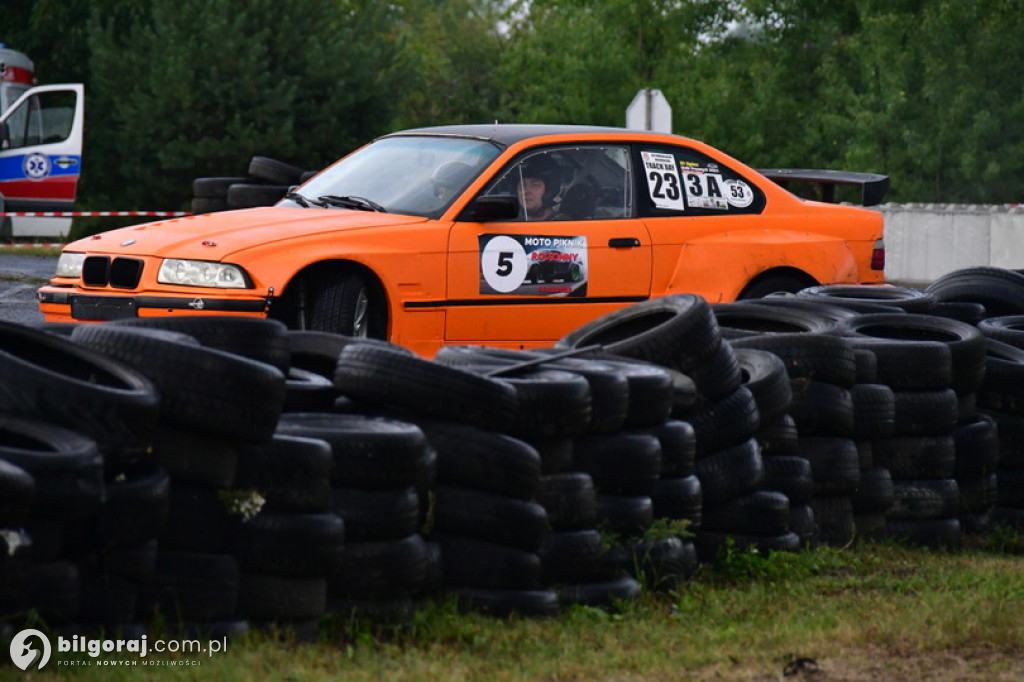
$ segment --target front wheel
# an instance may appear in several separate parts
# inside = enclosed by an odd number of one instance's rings
[[[773,274],[751,281],[738,296],[736,300],[762,298],[770,294],[783,292],[795,293],[816,283],[811,279],[788,274]]]
[[[366,278],[356,271],[341,274],[336,273],[316,278],[308,300],[308,314],[305,327],[309,330],[322,331],[360,338],[383,338],[383,313],[382,304],[375,300],[374,294]]]

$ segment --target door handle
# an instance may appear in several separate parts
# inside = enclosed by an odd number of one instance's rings
[[[622,237],[618,238],[610,238],[607,245],[611,248],[631,248],[640,247],[641,243],[639,239],[631,237]]]

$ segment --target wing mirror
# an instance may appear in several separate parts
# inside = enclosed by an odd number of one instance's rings
[[[510,195],[491,195],[487,196],[478,196],[469,203],[457,219],[462,222],[485,222],[515,220],[519,215],[519,202],[516,196]]]

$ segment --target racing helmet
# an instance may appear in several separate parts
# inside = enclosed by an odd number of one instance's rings
[[[545,186],[542,202],[545,207],[550,207],[562,190],[561,174],[558,165],[547,154],[541,153],[524,160],[520,165],[520,174],[522,178],[537,178],[543,181]]]

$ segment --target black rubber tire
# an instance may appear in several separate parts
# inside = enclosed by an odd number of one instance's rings
[[[896,425],[896,398],[894,392],[888,386],[881,384],[858,383],[851,388],[850,392],[854,413],[852,436],[856,439],[882,438],[892,436]]]
[[[596,492],[603,493],[629,495],[650,495],[659,479],[661,464],[661,443],[655,436],[629,432],[579,438],[574,442],[573,457],[574,469],[591,474]]]
[[[881,467],[865,469],[860,472],[860,485],[851,498],[853,509],[855,515],[886,515],[895,502],[895,491],[892,477],[888,469]]]
[[[959,419],[959,406],[957,394],[951,389],[929,391],[924,390],[916,391],[900,390],[894,391],[895,405],[895,419],[893,435],[898,437],[913,436],[939,436],[953,434]]]
[[[871,441],[874,465],[889,469],[894,480],[907,480],[927,478],[948,478],[953,476],[955,468],[955,441],[951,435],[945,436],[931,436],[878,439]]]
[[[168,519],[170,499],[171,481],[165,470],[148,461],[110,465],[105,468],[105,499],[96,522],[96,537],[94,546],[87,549],[93,551],[136,545],[156,537]]]
[[[963,541],[963,531],[959,520],[955,518],[938,519],[887,521],[888,536],[896,541],[912,545],[951,550],[956,550],[962,547]]]
[[[343,348],[351,344],[374,344],[412,355],[412,351],[380,339],[362,338],[322,331],[300,330],[287,330],[287,339],[291,357],[291,366],[313,372],[333,380],[338,358]]]
[[[23,470],[34,480],[34,492],[30,514],[36,518],[63,520],[69,518],[97,513],[105,498],[102,457],[93,441],[77,433],[42,421],[0,414],[0,460]]]
[[[815,540],[828,545],[842,547],[847,545],[853,540],[855,532],[854,518],[851,497],[843,495],[837,496],[814,496],[809,504],[813,510],[817,531]]]
[[[627,575],[608,581],[589,583],[570,584],[556,585],[554,589],[558,593],[559,602],[564,605],[571,605],[595,607],[613,607],[621,603],[636,601],[641,597],[641,587],[634,577]]]
[[[559,596],[554,590],[493,590],[477,588],[448,588],[444,594],[455,598],[459,612],[470,612],[497,618],[506,618],[515,614],[531,618],[554,618],[559,613]]]
[[[393,419],[350,414],[310,413],[285,413],[281,418],[277,433],[326,441],[331,448],[333,463],[331,478],[333,485],[382,489],[413,486],[420,480],[428,457],[428,442],[421,429],[414,424]]]
[[[687,476],[693,473],[696,456],[696,433],[691,423],[683,420],[675,419],[670,419],[659,425],[626,431],[633,434],[654,436],[659,441],[661,453],[660,464],[660,476],[665,477]]]
[[[320,618],[326,611],[326,580],[322,577],[307,577],[268,575],[243,572],[239,578],[237,615],[253,622],[279,622],[283,624]]]
[[[701,529],[717,532],[757,535],[778,535],[789,531],[788,525],[790,502],[786,495],[777,491],[762,490],[738,497],[714,509],[710,509],[703,515]]]
[[[356,488],[344,488],[334,487],[331,492],[331,509],[344,520],[347,538],[354,542],[377,541],[403,538],[420,530],[420,498],[414,487],[379,490]]]
[[[959,479],[975,478],[983,476],[995,471],[1000,461],[999,432],[996,421],[991,415],[978,413],[969,420],[958,426],[954,432],[956,458],[955,477]]]
[[[274,366],[286,374],[290,366],[290,349],[288,343],[287,330],[283,323],[273,319],[219,315],[215,316],[184,316],[132,318],[110,321],[111,325],[159,329],[186,334],[193,337],[202,345],[245,357]]]
[[[207,554],[220,554],[229,553],[237,527],[242,521],[242,515],[229,513],[229,505],[216,490],[200,485],[172,481],[167,521],[158,536],[160,551],[197,552]]]
[[[735,349],[751,348],[770,352],[781,358],[791,379],[812,379],[848,388],[853,385],[856,379],[856,361],[853,348],[848,340],[838,336],[811,334],[778,334],[756,336],[733,340],[729,343]]]
[[[725,304],[713,304],[712,308],[723,338],[728,339],[778,333],[804,333],[837,334],[839,329],[839,323],[834,319],[799,309],[749,303],[727,303]]]
[[[774,353],[756,349],[735,349],[735,354],[743,376],[743,383],[753,396],[759,416],[759,423],[772,423],[788,412],[793,398],[790,380],[784,362]]]
[[[236,525],[232,540],[232,554],[236,557],[242,572],[285,576],[315,577],[328,575],[340,562],[345,546],[348,525],[336,513],[297,513],[261,511],[254,517]]]
[[[691,294],[677,294],[650,299],[615,311],[590,322],[569,333],[556,343],[556,347],[568,349],[599,345],[607,352],[645,361],[679,370],[686,373],[696,368],[717,350],[721,337],[710,306],[702,297]]]
[[[799,436],[796,424],[791,415],[787,414],[775,422],[760,426],[754,434],[764,456],[768,457],[780,455],[795,455],[798,450],[798,440]]]
[[[895,307],[909,313],[929,313],[935,303],[935,298],[930,294],[922,290],[906,287],[894,286],[850,285],[835,284],[809,287],[798,292],[798,296],[816,299],[823,299],[838,305],[851,304],[878,304]]]
[[[207,434],[184,427],[159,425],[153,437],[152,455],[156,462],[162,466],[175,481],[200,483],[215,488],[230,488],[234,483],[239,462],[239,445],[235,439]]]
[[[545,508],[539,504],[486,492],[439,484],[435,490],[433,515],[435,531],[465,536],[507,545],[536,553],[549,529],[549,522]]]
[[[196,215],[200,215],[205,214],[229,210],[231,208],[228,203],[225,190],[225,195],[221,197],[192,197],[190,204],[191,212]]]
[[[295,185],[299,183],[304,171],[301,167],[263,155],[255,155],[250,158],[247,170],[248,176],[265,182],[282,185]]]
[[[983,304],[989,316],[996,316],[1024,314],[1024,274],[1014,270],[985,266],[959,269],[941,276],[934,280],[925,290],[939,302],[971,302]]]
[[[438,420],[414,418],[414,423],[421,428],[429,443],[437,452],[437,479],[440,483],[468,487],[529,500],[537,494],[541,475],[541,457],[536,448],[524,441],[510,436],[458,423]]]
[[[429,546],[419,534],[414,534],[402,539],[372,542],[347,543],[343,552],[340,563],[328,576],[328,600],[353,597],[358,599],[408,597],[419,592],[426,583],[428,576],[428,561],[430,554]]]
[[[742,374],[732,346],[723,339],[707,358],[697,366],[686,371],[693,380],[697,390],[699,400],[710,402],[722,399],[741,387],[742,381]]]
[[[539,589],[543,582],[542,562],[538,554],[509,546],[446,533],[432,533],[429,539],[440,546],[443,566],[443,585],[457,587],[471,587],[487,589],[519,590]]]
[[[596,499],[598,526],[602,531],[626,538],[640,537],[650,528],[654,520],[653,501],[651,497],[647,496],[615,495],[609,494],[597,494]]]
[[[240,451],[239,463],[234,486],[239,489],[256,489],[266,500],[265,509],[269,511],[308,512],[325,512],[330,504],[330,485],[333,456],[330,445],[322,439],[306,438],[276,433],[268,443],[256,446],[243,446]]]
[[[566,472],[542,476],[535,500],[546,510],[551,530],[561,532],[583,530],[595,528],[597,524],[597,506],[595,489],[590,475],[582,472]]]
[[[334,378],[336,388],[343,394],[359,400],[405,408],[421,414],[465,423],[482,428],[505,432],[512,424],[518,409],[518,399],[515,389],[507,383],[445,366],[398,351],[366,344],[347,345],[341,352]]]
[[[244,183],[239,183],[229,186],[226,196],[227,205],[231,209],[237,209],[266,206],[271,206],[284,198],[289,189],[288,185],[275,185]]]
[[[985,380],[977,396],[977,407],[990,411],[1024,414],[1024,391],[1020,390],[1024,382],[1024,350],[993,339],[988,339],[986,345]]]
[[[197,198],[210,198],[225,199],[229,187],[234,184],[245,183],[248,181],[248,177],[202,177],[193,179],[192,190],[193,196]]]
[[[764,463],[758,446],[755,440],[750,439],[740,444],[708,455],[697,461],[695,472],[701,483],[705,510],[724,504],[731,500],[758,489],[763,484],[765,475]]]
[[[848,308],[809,298],[796,296],[795,293],[768,294],[760,298],[743,298],[744,302],[752,304],[778,308],[799,310],[837,322],[855,316],[860,313]],[[895,312],[899,309],[894,309],[890,312]]]
[[[801,543],[800,537],[792,531],[778,535],[759,535],[723,533],[702,530],[698,532],[697,536],[694,542],[697,552],[698,558],[701,563],[710,563],[720,558],[728,547],[732,547],[733,551],[743,551],[755,548],[759,554],[768,555],[772,552],[795,552],[799,550]]]
[[[571,531],[555,531],[547,536],[538,553],[542,563],[545,584],[562,583],[581,583],[602,581],[616,578],[622,573],[600,532],[594,528]]]
[[[886,514],[888,520],[893,521],[935,519],[954,517],[959,513],[959,490],[956,480],[951,478],[938,478],[934,479],[904,480],[894,480],[893,485],[895,501]]]
[[[166,620],[171,623],[216,621],[233,618],[237,608],[239,573],[237,561],[230,555],[164,551],[158,554],[155,572],[151,580],[140,589],[140,606],[144,615],[150,615],[155,607]]]
[[[310,289],[306,303],[307,312],[306,329],[361,338],[384,339],[387,322],[385,305],[364,275],[354,269],[342,268],[334,270],[317,272],[306,284]]]
[[[78,432],[94,440],[102,453],[109,455],[140,455],[149,447],[157,421],[160,399],[154,384],[141,373],[99,352],[83,347],[67,338],[8,322],[0,322],[0,370],[5,378],[0,384],[0,411],[33,416]]]
[[[524,438],[546,438],[579,436],[587,432],[591,421],[591,405],[590,386],[586,379],[578,374],[544,367],[492,374],[503,369],[500,364],[463,366],[467,370],[486,376],[493,376],[513,386],[517,392],[518,408],[514,421],[507,431],[511,435]]]
[[[698,566],[696,549],[692,540],[669,536],[613,546],[613,553],[617,555],[619,564],[627,573],[641,582],[646,590],[660,592],[676,589],[681,583],[695,574]]]
[[[740,386],[737,390],[716,402],[704,404],[699,410],[695,410],[685,418],[693,427],[695,434],[695,456],[698,461],[709,454],[747,441],[759,428],[760,420],[754,396],[746,386]]]
[[[876,384],[878,380],[877,360],[874,354],[871,350],[864,348],[855,348],[854,352],[856,367],[855,384]]]
[[[653,511],[655,519],[689,520],[691,530],[699,528],[702,522],[703,510],[703,493],[700,480],[694,473],[688,476],[674,477],[662,477],[651,496],[653,504]]]
[[[3,455],[3,446],[0,446],[0,528],[11,529],[20,527],[27,516],[35,494],[35,482],[33,477],[24,469],[7,461]]]
[[[806,457],[794,455],[764,456],[765,472],[765,479],[764,486],[766,490],[777,491],[786,495],[792,505],[804,505],[809,502],[813,494],[813,485],[814,481],[811,465]]]
[[[572,468],[573,438],[546,438],[544,439],[527,439],[527,443],[536,449],[540,457],[541,465],[541,475],[569,472]]]
[[[982,303],[963,301],[937,301],[929,313],[931,315],[961,321],[976,326],[988,315],[985,307]]]
[[[756,301],[772,295],[780,296],[790,296],[803,289],[816,283],[810,276],[803,273],[795,274],[789,274],[777,273],[762,273],[751,280],[738,295],[737,300],[745,301],[749,300]]]
[[[977,391],[984,381],[986,358],[985,336],[975,327],[963,322],[926,315],[878,314],[861,316],[843,322],[844,333],[852,337],[901,341],[915,344],[922,341],[936,341],[948,345],[951,353],[951,381],[949,385],[961,395]],[[911,358],[912,365],[919,373],[929,373],[933,370],[923,357]],[[880,380],[896,388],[890,381]],[[883,359],[877,358],[881,366]]]
[[[623,425],[624,428],[636,428],[661,424],[669,418],[677,401],[678,387],[674,380],[674,374],[670,369],[626,359],[614,359],[602,356],[601,361],[619,371],[625,377],[627,384],[627,411]]]
[[[813,485],[813,496],[853,495],[860,482],[859,455],[854,441],[848,438],[826,437],[800,437],[799,456],[806,458],[811,466]]]
[[[109,325],[88,325],[77,328],[72,335],[72,341],[106,354],[136,369],[150,379],[160,393],[160,419],[167,423],[253,443],[265,442],[272,436],[283,406],[286,377],[274,366],[213,348],[194,346],[154,335],[144,334],[132,327]]]
[[[789,411],[797,426],[801,439],[807,436],[833,436],[852,437],[854,429],[854,406],[850,390],[837,385],[811,379],[793,379],[792,384],[793,398]]]

